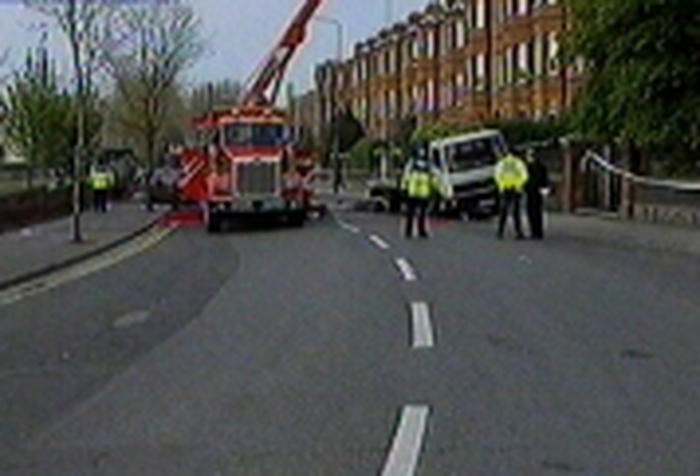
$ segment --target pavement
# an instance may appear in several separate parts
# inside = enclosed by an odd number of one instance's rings
[[[687,226],[638,222],[605,215],[587,214],[575,214],[571,215],[556,213],[548,214],[548,224],[551,234],[563,236],[620,247],[642,249],[665,252],[700,255],[700,228]]]
[[[65,218],[39,224],[19,230],[0,234],[0,290],[13,285],[69,265],[115,246],[145,231],[157,222],[162,217],[162,212],[147,212],[137,202],[121,202],[114,205],[108,213],[104,214],[87,211],[81,216],[81,226],[84,240],[80,243],[72,242],[71,218]]]

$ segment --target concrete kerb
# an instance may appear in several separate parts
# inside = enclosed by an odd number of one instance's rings
[[[79,254],[66,259],[53,262],[32,271],[11,278],[0,282],[0,291],[4,291],[10,288],[21,285],[75,265],[95,257],[116,248],[145,234],[157,226],[162,220],[164,215],[160,214],[142,226],[115,239]]]

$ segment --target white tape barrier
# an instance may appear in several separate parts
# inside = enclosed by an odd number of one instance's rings
[[[700,192],[700,181],[691,182],[687,181],[682,181],[663,179],[657,179],[649,177],[643,177],[615,166],[599,155],[591,151],[587,151],[583,158],[582,165],[586,165],[590,160],[598,166],[608,172],[619,176],[631,182],[657,188],[662,188],[686,192]]]

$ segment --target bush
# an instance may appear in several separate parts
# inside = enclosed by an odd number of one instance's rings
[[[490,122],[486,124],[485,128],[499,129],[504,135],[507,142],[512,145],[518,145],[555,140],[568,134],[570,130],[567,119],[562,118],[554,118],[537,121],[522,119],[518,119]]]

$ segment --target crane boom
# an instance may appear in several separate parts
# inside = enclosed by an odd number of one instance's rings
[[[323,0],[306,0],[279,41],[266,58],[262,65],[252,77],[246,90],[243,103],[248,106],[272,106],[276,101],[286,71],[295,53],[306,38],[308,25],[312,18],[323,2]]]

